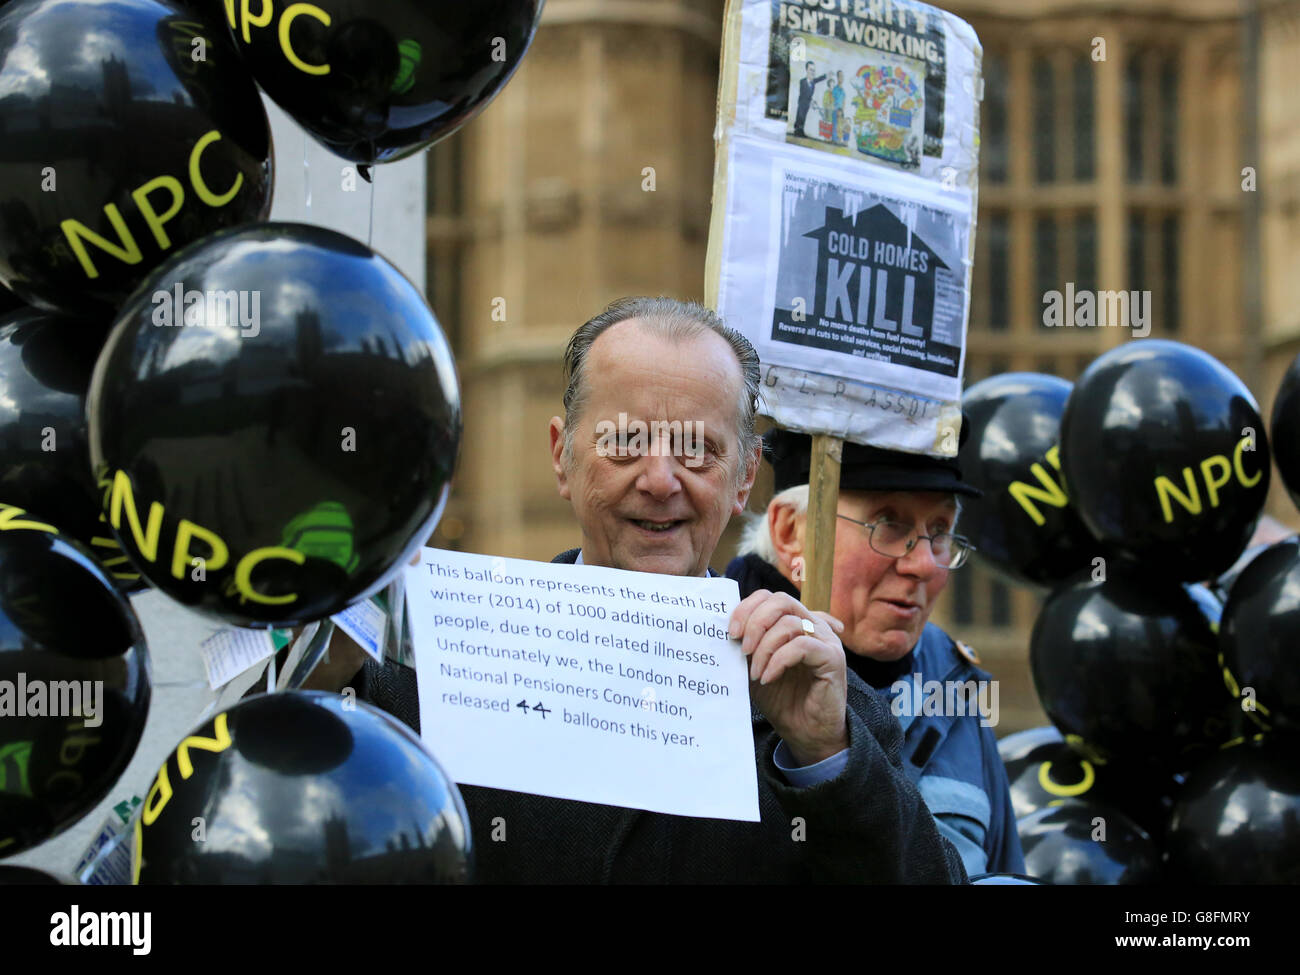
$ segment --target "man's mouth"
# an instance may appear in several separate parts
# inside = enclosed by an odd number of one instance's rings
[[[646,531],[656,533],[665,533],[670,531],[682,523],[682,520],[658,520],[632,519],[633,524]]]

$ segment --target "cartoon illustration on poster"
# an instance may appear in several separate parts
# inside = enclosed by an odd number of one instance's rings
[[[915,172],[923,156],[941,157],[944,130],[945,38],[942,21],[924,7],[900,2],[843,2],[834,12],[802,3],[773,1],[766,117],[786,121],[786,142],[849,157],[874,157]]]
[[[887,192],[871,193],[816,176],[786,171],[783,178],[782,227],[777,247],[776,284],[769,340],[920,370],[935,376],[956,377],[960,374],[966,305],[965,266],[970,221],[961,213],[891,196]]]

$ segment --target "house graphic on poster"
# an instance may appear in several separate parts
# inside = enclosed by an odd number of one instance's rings
[[[814,315],[836,322],[878,329],[918,339],[930,339],[934,313],[936,268],[949,268],[925,242],[913,232],[882,202],[851,216],[838,207],[826,207],[823,227],[802,234],[819,242]]]

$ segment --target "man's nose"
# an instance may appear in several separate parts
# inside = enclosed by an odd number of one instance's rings
[[[910,552],[897,560],[898,570],[905,574],[926,578],[934,575],[940,568],[934,556],[931,543],[927,538],[918,537]]]
[[[657,498],[664,498],[672,495],[682,488],[678,477],[676,458],[666,452],[651,451],[649,456],[643,458],[641,462],[641,470],[637,483],[638,489]]]

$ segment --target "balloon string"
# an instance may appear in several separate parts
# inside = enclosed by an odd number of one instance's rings
[[[304,129],[303,136],[304,191],[305,209],[309,216],[312,202],[309,155],[309,140],[306,132]]]

